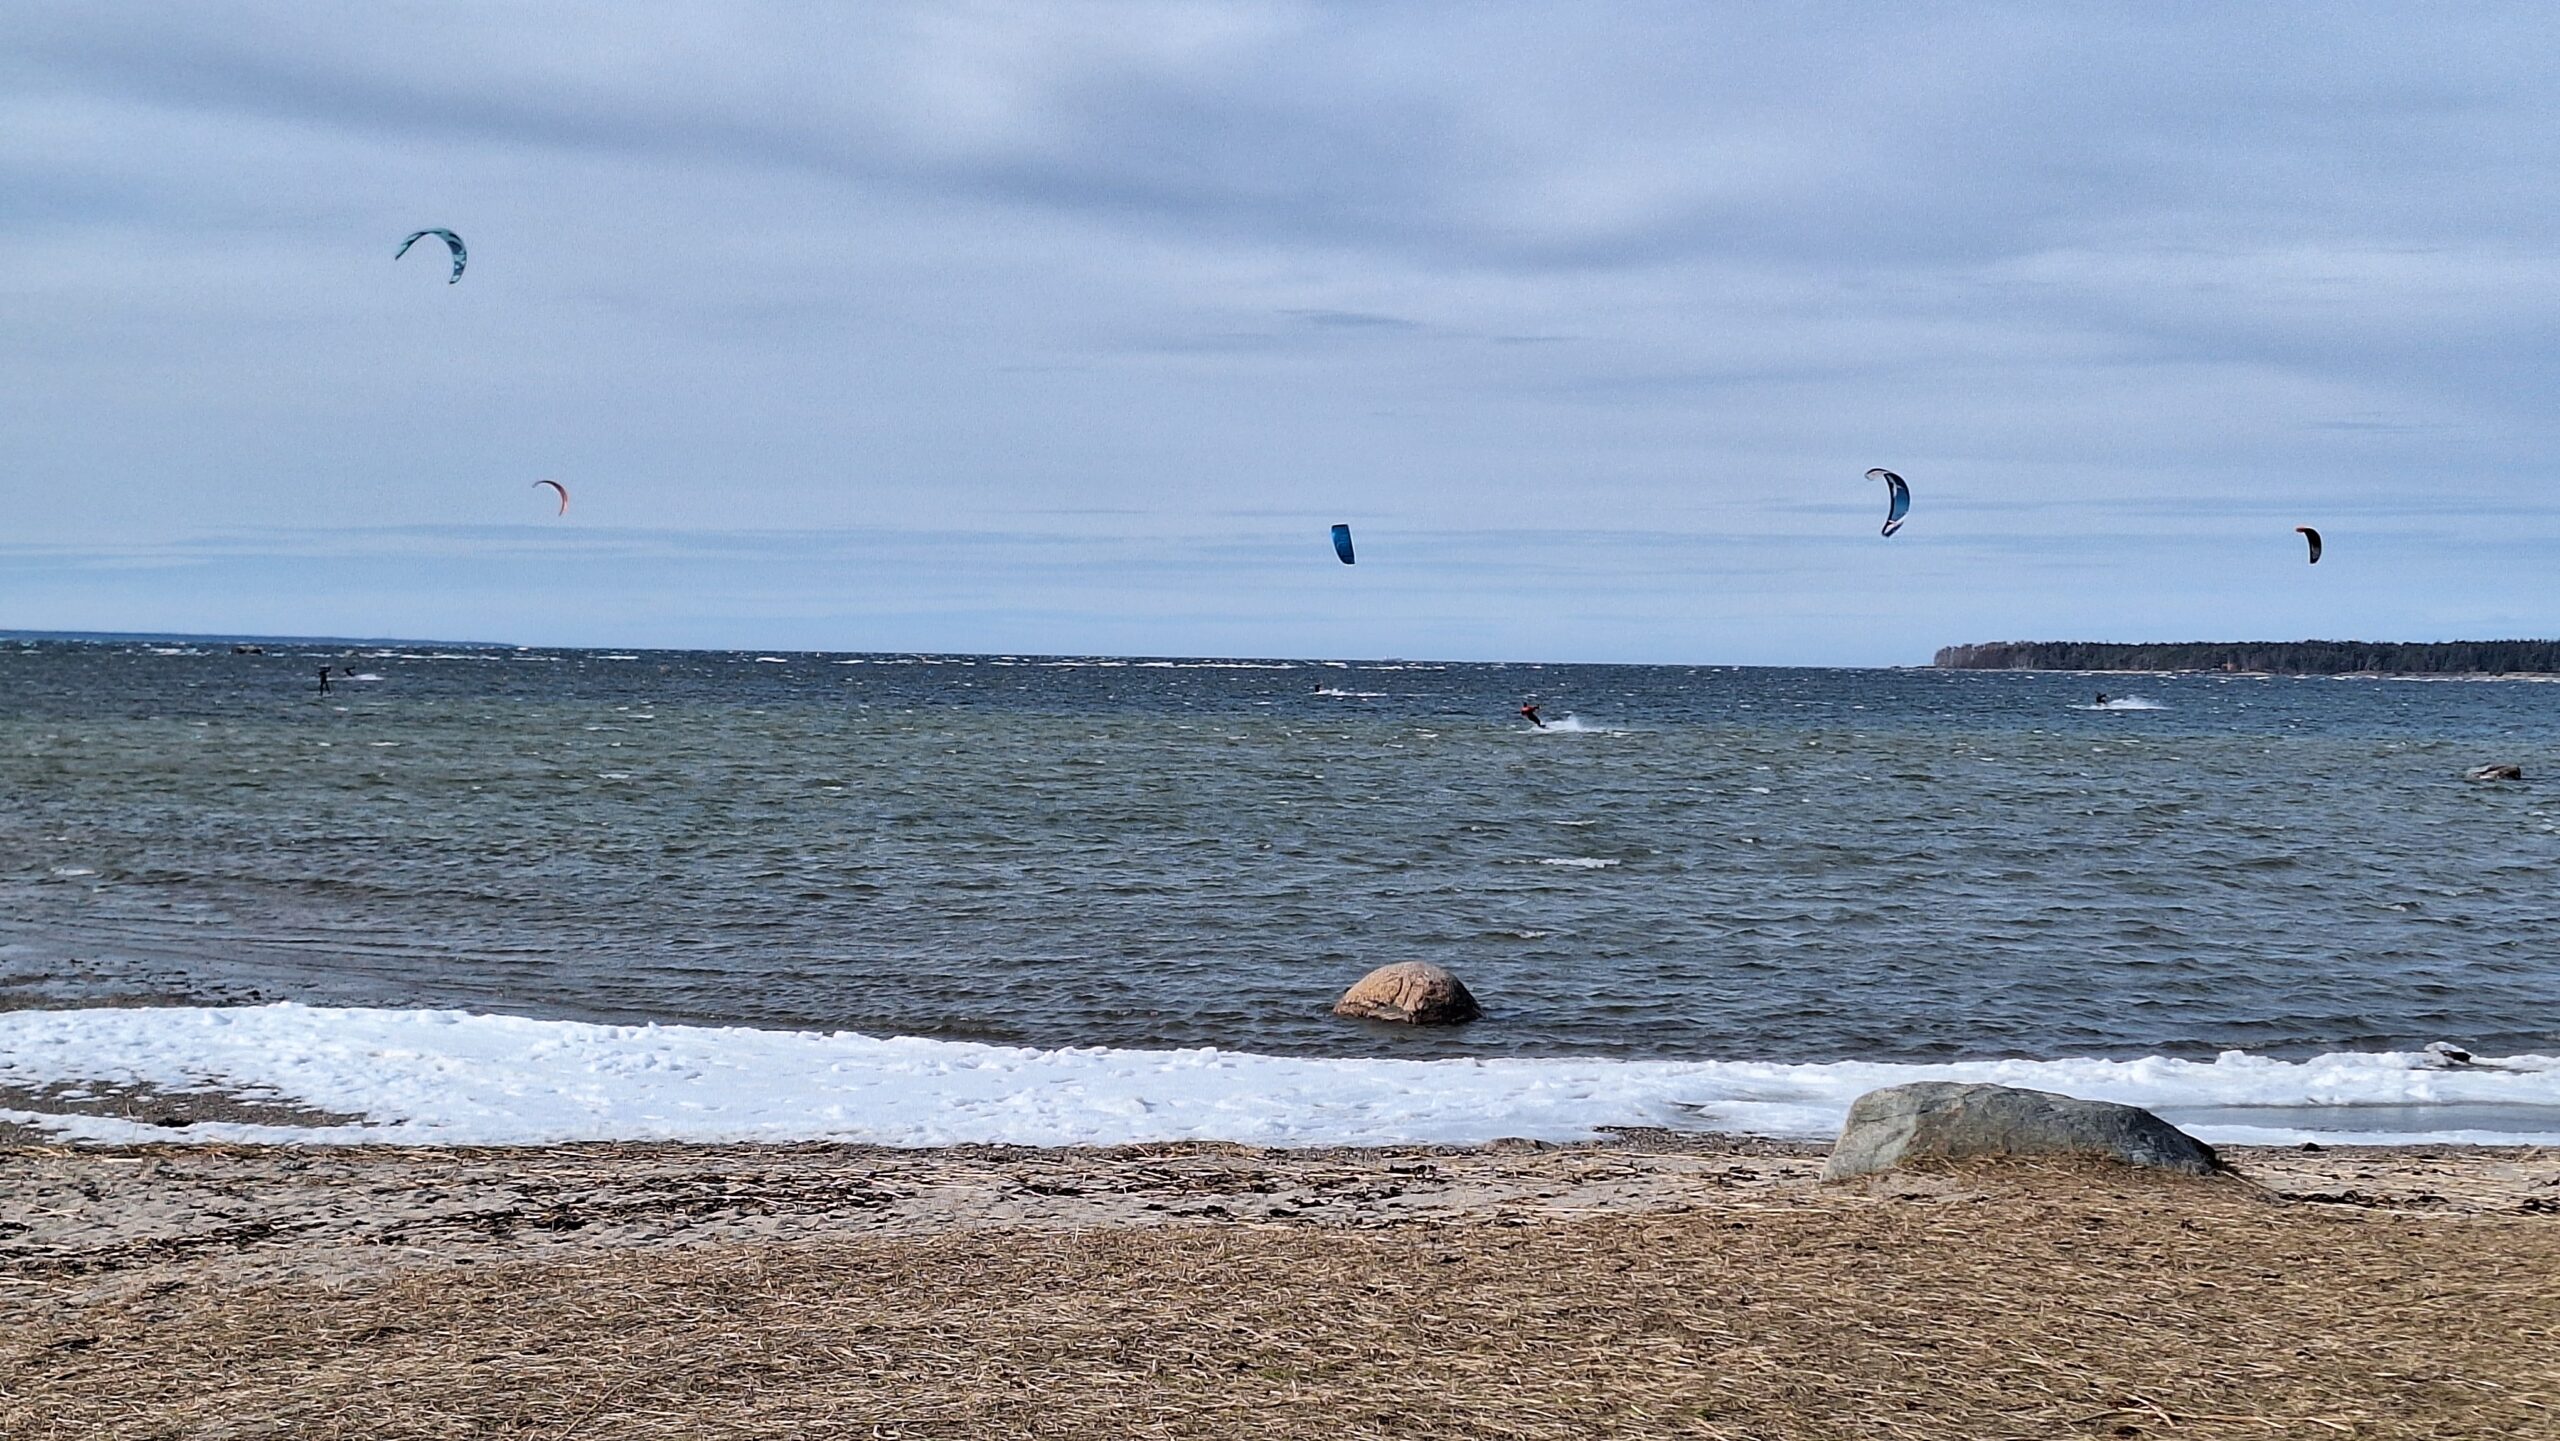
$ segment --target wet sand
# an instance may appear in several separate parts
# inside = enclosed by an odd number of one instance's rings
[[[0,1149],[0,1436],[1561,1436],[2560,1435],[2560,1152],[2442,1147],[2230,1151],[2244,1182],[2165,1181],[2107,1167],[2001,1167],[1819,1186],[1820,1146],[1630,1132],[1595,1145],[1285,1151],[1199,1144],[1090,1150],[604,1145],[509,1149],[185,1147]]]

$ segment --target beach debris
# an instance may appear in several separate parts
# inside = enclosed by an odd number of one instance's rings
[[[1331,1010],[1338,1016],[1421,1025],[1457,1024],[1480,1018],[1482,1009],[1466,987],[1446,968],[1427,962],[1400,962],[1373,970],[1349,988]]]
[[[533,488],[550,487],[558,494],[558,514],[565,515],[569,502],[569,494],[562,484],[554,480],[546,479],[533,482]]]
[[[1889,502],[1888,515],[1880,534],[1889,538],[1900,528],[1910,509],[1911,501],[1909,487],[1902,477],[1892,471],[1880,468],[1871,468],[1866,473],[1866,479],[1885,482],[1889,489]]]
[[[1345,524],[1336,524],[1331,527],[1331,538],[1334,550],[1341,562],[1346,565],[1354,564],[1354,549],[1349,526]]]
[[[2466,779],[2474,781],[2519,781],[2524,778],[2520,765],[2505,763],[2492,763],[2475,767],[2466,773]]]
[[[2134,1166],[2210,1176],[2226,1169],[2212,1149],[2146,1110],[2132,1106],[2009,1086],[1950,1082],[1920,1082],[1868,1091],[1854,1101],[1821,1179],[1839,1181],[1897,1169],[1911,1163],[1986,1158],[2075,1155],[2110,1159]]]
[[[2295,526],[2295,531],[2306,538],[2308,547],[2308,564],[2318,564],[2322,553],[2322,540],[2319,532],[2310,526]]]
[[[395,260],[402,258],[417,240],[432,235],[441,238],[450,250],[453,267],[447,284],[459,283],[467,261],[467,250],[462,239],[452,231],[439,228],[429,228],[411,233],[402,243],[395,255]]]

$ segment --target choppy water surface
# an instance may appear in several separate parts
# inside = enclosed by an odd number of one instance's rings
[[[1801,1059],[2322,1052],[2457,1039],[2494,1054],[2550,1049],[2560,1034],[2560,880],[2560,688],[2531,684],[1686,668],[1187,662],[533,651],[234,654],[170,647],[45,645],[0,651],[0,997],[14,1006],[269,998],[1121,1046],[1197,1045],[1317,1054],[1576,1054]],[[1409,958],[1450,964],[1486,999],[1492,1018],[1458,1033],[1412,1034],[1329,1019],[1328,1000],[1367,966]],[[2522,762],[2526,785],[2470,785],[2460,772],[2484,759]],[[1561,725],[1535,733],[1512,714],[1532,694]],[[373,677],[314,694],[323,661]],[[2154,708],[2091,708],[2100,688]]]

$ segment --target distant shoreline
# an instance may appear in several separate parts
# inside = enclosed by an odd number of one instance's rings
[[[2008,666],[2000,667],[1926,667],[1917,669],[1968,669],[2024,674],[2147,677],[2178,676],[2225,676],[2234,678],[2446,682],[2523,682],[2546,683],[2560,682],[2560,672],[2530,671],[2496,672],[2393,672],[2371,671],[2331,672],[2295,672],[2264,670],[2227,670],[2198,668],[2056,667]]]
[[[183,633],[159,631],[122,632],[26,630],[0,630],[0,641],[24,641],[70,643],[162,643],[195,645],[360,646],[438,647],[456,649],[518,649],[509,642],[379,637]]]
[[[1935,653],[1932,668],[2143,674],[2187,673],[2388,678],[2461,679],[2546,678],[2560,674],[2560,640],[2512,640],[2409,643],[2309,640],[2293,642],[2261,641],[2150,643],[2040,642],[2015,641],[1946,646]]]

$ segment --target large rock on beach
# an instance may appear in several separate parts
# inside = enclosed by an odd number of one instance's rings
[[[1923,1082],[1872,1090],[1855,1100],[1821,1178],[1834,1182],[1886,1171],[1917,1162],[2009,1157],[2089,1156],[2180,1173],[2211,1176],[2226,1169],[2212,1149],[2142,1108],[2028,1089],[1987,1084]]]
[[[1424,1025],[1456,1024],[1476,1019],[1482,1014],[1480,1006],[1462,983],[1445,968],[1426,962],[1395,963],[1372,971],[1348,989],[1332,1009],[1339,1016]]]

